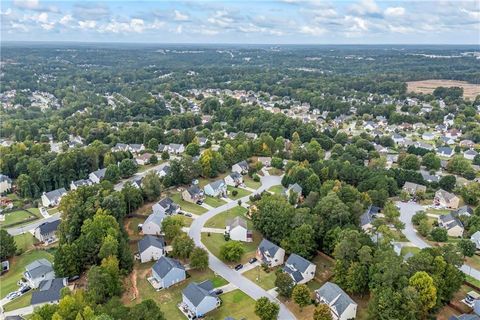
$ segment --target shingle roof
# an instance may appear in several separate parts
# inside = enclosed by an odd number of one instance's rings
[[[144,224],[151,223],[153,223],[159,226],[161,226],[162,222],[165,217],[165,215],[161,213],[153,213],[149,215],[145,221]]]
[[[236,172],[232,172],[230,175],[230,176],[233,180],[237,180],[242,178],[242,175],[240,173]]]
[[[236,228],[234,227],[240,226],[246,229],[247,229],[247,222],[242,218],[238,216],[232,219],[227,220],[227,224],[230,228],[231,229]]]
[[[35,279],[39,276],[41,276],[53,271],[53,268],[51,263],[47,260],[43,258],[34,261],[25,267],[26,271],[30,274],[31,278]]]
[[[280,247],[275,244],[264,238],[259,245],[259,249],[262,253],[268,252],[271,257],[273,257],[280,248]]]
[[[456,197],[455,195],[446,191],[442,189],[441,189],[436,192],[436,196],[440,196],[449,201],[450,200]]]
[[[292,184],[288,186],[288,189],[293,191],[294,192],[298,194],[301,194],[302,192],[302,187],[297,183],[293,184]]]
[[[213,289],[213,285],[210,280],[206,280],[205,282],[199,283],[192,282],[182,291],[183,295],[196,307],[202,302],[205,297],[209,296],[216,297],[215,295],[209,292]]]
[[[77,187],[89,185],[92,183],[89,179],[81,179],[79,180],[73,181],[72,183]]]
[[[218,179],[220,180],[217,180],[209,184],[213,190],[217,190],[225,185],[225,183],[223,179]]]
[[[140,253],[144,252],[147,249],[152,246],[158,248],[163,249],[165,244],[165,240],[161,237],[157,237],[150,235],[145,235],[138,243],[138,249]]]
[[[153,270],[162,278],[170,272],[173,268],[177,268],[183,270],[185,270],[184,266],[183,266],[178,260],[163,256],[152,266]]]
[[[97,178],[102,179],[104,178],[106,170],[106,168],[101,169],[97,170],[91,173],[97,177]]]
[[[237,163],[237,165],[238,165],[244,170],[248,170],[248,166],[249,167],[247,162],[244,160]]]
[[[307,269],[311,264],[311,262],[298,255],[294,253],[290,255],[285,264],[284,271],[290,274],[294,279],[297,282],[302,281],[303,277],[302,273],[306,271]]]
[[[53,221],[43,223],[37,227],[40,231],[40,234],[43,235],[48,234],[54,231],[56,231],[61,221],[62,220],[58,219]]]
[[[65,286],[66,278],[58,278],[51,280],[45,280],[40,282],[38,290],[37,290],[32,293],[31,304],[32,305],[38,304],[42,303],[53,302],[60,300],[60,295],[61,291]]]
[[[64,195],[67,192],[65,188],[61,188],[45,193],[45,195],[48,199],[50,201],[54,201],[58,199]]]
[[[12,183],[12,181],[8,176],[1,174],[0,175],[0,182],[8,181],[6,182],[11,183]]]
[[[323,286],[316,290],[316,294],[326,300],[329,305],[330,306],[335,308],[339,316],[343,314],[343,312],[347,309],[350,304],[356,304],[339,286],[335,284],[330,282],[326,282]]]
[[[202,190],[196,185],[194,185],[187,189],[187,191],[188,193],[193,196],[194,195],[203,193],[202,192]]]

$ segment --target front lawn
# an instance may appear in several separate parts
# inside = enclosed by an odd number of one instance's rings
[[[33,248],[34,246],[38,241],[31,233],[27,232],[26,233],[14,236],[14,239],[16,244],[17,250],[22,250],[22,252],[24,252],[28,250]]]
[[[53,261],[53,256],[45,250],[34,250],[15,257],[10,260],[10,270],[6,273],[0,277],[0,298],[4,297],[9,293],[18,289],[17,281],[21,279],[24,271],[25,271],[25,266],[38,259],[44,258],[50,261]]]
[[[11,301],[4,305],[4,312],[7,312],[21,308],[29,306],[31,302],[32,292],[32,291],[29,292]]]
[[[222,234],[211,233],[209,237],[207,233],[202,233],[201,236],[202,243],[204,244],[211,253],[220,259],[220,252],[221,248],[226,242],[224,239],[224,235]],[[262,238],[259,232],[253,231],[253,237],[254,241],[248,243],[242,242],[245,252],[240,262],[245,264],[252,257],[254,257],[259,244]],[[226,263],[232,265],[238,264],[236,263]]]
[[[401,255],[404,256],[408,253],[416,254],[417,253],[420,251],[421,251],[421,249],[417,247],[411,247],[405,246],[407,247],[402,247],[401,251]]]
[[[257,189],[260,188],[261,184],[261,183],[259,180],[258,182],[253,180],[251,177],[247,176],[243,176],[243,181],[246,186],[253,189]]]
[[[275,287],[275,283],[276,277],[275,270],[269,270],[269,272],[265,272],[261,266],[258,266],[242,274],[244,276],[252,281],[262,288],[266,290],[269,290]]]
[[[208,210],[196,204],[189,202],[183,200],[180,193],[176,193],[176,194],[169,195],[171,199],[181,207],[181,210],[192,213],[198,215],[200,215],[207,212]]]
[[[230,317],[236,319],[246,319],[251,320],[260,319],[254,314],[255,306],[255,300],[254,300],[240,290],[238,289],[233,291],[220,295],[222,301],[222,305],[217,309],[206,315],[205,320],[222,320],[226,319]]]
[[[253,225],[253,224],[250,220],[246,218],[245,214],[248,210],[245,208],[241,206],[237,206],[233,208],[223,212],[211,218],[205,223],[205,227],[216,228],[225,228],[227,219],[232,219],[238,216],[244,217],[247,222],[247,227],[252,229]]]
[[[232,186],[228,186],[227,188],[228,190],[228,194],[229,198],[233,200],[237,200],[244,197],[245,197],[252,193],[251,192],[247,190],[240,188],[236,188]],[[233,190],[237,191],[237,195],[233,196],[232,192],[235,191]]]
[[[269,174],[275,176],[279,176],[283,174],[283,171],[281,169],[275,168],[271,168],[269,169],[268,170]]]
[[[20,209],[22,210],[18,210],[11,212],[5,214],[5,220],[0,222],[0,226],[1,225],[5,227],[13,225],[20,225],[24,222],[27,223],[35,220],[39,217],[33,212],[31,212],[26,210]]]
[[[279,185],[271,187],[268,191],[272,192],[273,193],[278,195],[282,195],[284,193],[285,189],[282,185]]]
[[[219,198],[215,197],[207,196],[203,202],[210,206],[215,208],[218,207],[219,207],[227,203],[223,200]]]

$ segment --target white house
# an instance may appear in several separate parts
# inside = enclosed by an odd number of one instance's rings
[[[36,289],[39,285],[41,281],[48,280],[53,280],[55,277],[54,271],[51,263],[47,260],[42,258],[34,261],[25,267],[26,270],[23,275],[29,284],[31,288]]]
[[[165,166],[158,170],[157,169],[157,173],[159,177],[163,177],[167,175],[170,170],[170,166],[166,165]]]
[[[204,193],[207,195],[214,197],[226,197],[227,193],[227,186],[224,180],[225,179],[220,179],[208,184],[204,187]]]
[[[216,295],[213,291],[213,283],[209,280],[199,283],[191,282],[182,292],[182,302],[180,306],[184,312],[188,314],[190,319],[194,317],[199,318],[203,317],[209,312],[217,308],[221,305],[221,301]]]
[[[44,207],[57,206],[60,202],[61,199],[67,192],[65,188],[61,188],[46,193],[44,192],[41,197],[42,203]]]
[[[475,156],[479,153],[472,149],[468,149],[470,150],[467,150],[463,153],[464,157],[465,158],[469,160],[474,160]]]
[[[153,213],[149,215],[145,221],[142,226],[142,230],[143,234],[150,235],[159,235],[161,232],[161,228],[163,219],[167,216],[161,213]]]
[[[0,175],[0,194],[6,193],[8,191],[12,188],[12,181],[8,176],[1,174]]]
[[[238,187],[238,186],[243,184],[243,176],[238,172],[232,172],[232,173],[226,176],[225,179],[224,178],[226,184],[231,186]]]
[[[95,171],[89,174],[89,179],[95,184],[100,183],[101,181],[105,176],[106,168],[104,168]]]
[[[156,289],[169,288],[169,287],[186,279],[186,272],[184,267],[178,260],[174,259],[164,256],[163,256],[152,266],[152,276],[155,281],[153,282]]]
[[[57,239],[56,232],[59,225],[61,221],[62,220],[58,219],[57,220],[45,222],[38,226],[34,231],[34,236],[41,242],[47,242],[45,241],[53,242]]]
[[[269,267],[273,267],[281,265],[284,263],[285,250],[266,239],[263,239],[259,245],[256,252],[256,258],[263,263],[267,264]]]
[[[88,186],[93,184],[91,180],[89,179],[79,179],[81,180],[72,181],[70,185],[70,190],[75,190],[82,186]]]
[[[150,163],[150,160],[153,155],[154,154],[149,153],[145,153],[140,155],[136,157],[135,156],[135,160],[138,165],[146,165]]]
[[[435,139],[435,134],[430,132],[426,132],[422,134],[422,139],[427,141],[431,141]]]
[[[437,153],[441,156],[443,156],[449,158],[453,156],[454,154],[454,150],[452,148],[448,147],[440,147],[438,148],[437,149]]]
[[[160,213],[166,215],[172,215],[177,214],[180,210],[180,206],[174,202],[171,198],[167,197],[162,199],[158,202],[152,206],[153,213]]]
[[[237,163],[232,166],[232,172],[237,172],[243,175],[247,174],[248,172],[249,167],[248,163],[244,160],[242,161]]]
[[[438,218],[438,222],[439,226],[447,230],[447,232],[448,236],[455,237],[460,237],[463,235],[464,229],[462,222],[452,214],[447,214],[449,215],[439,215]]]
[[[480,231],[477,231],[473,234],[472,234],[471,238],[470,238],[472,242],[474,242],[476,246],[477,250],[479,250],[480,248]]]
[[[251,231],[247,229],[247,222],[242,218],[237,216],[237,217],[227,221],[225,230],[225,234],[229,234],[231,240],[246,242],[252,242],[253,240],[253,235]]]
[[[289,257],[286,262],[284,268],[283,267],[284,272],[288,273],[296,284],[302,284],[306,283],[314,278],[316,269],[316,265],[312,263],[304,258],[298,255],[293,253]]]
[[[331,312],[332,318],[335,320],[344,320],[355,319],[357,310],[357,305],[339,286],[335,284],[330,282],[326,282],[323,286],[316,290],[315,289],[315,294],[316,300],[320,303],[327,304]]]
[[[150,235],[145,235],[138,243],[138,248],[140,260],[143,263],[151,261],[155,261],[159,259],[166,254],[165,247],[165,241],[162,237],[158,237]]]
[[[183,153],[185,150],[185,148],[183,144],[176,144],[172,143],[168,145],[168,153],[176,155]]]

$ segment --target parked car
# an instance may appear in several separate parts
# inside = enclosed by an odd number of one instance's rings
[[[257,260],[257,258],[253,257],[249,260],[250,265],[251,264],[252,264],[256,262]]]
[[[21,294],[25,294],[27,292],[31,290],[31,287],[27,285],[27,286],[22,287],[19,291]]]
[[[185,216],[188,217],[192,217],[192,214],[190,213],[185,213]]]
[[[179,211],[178,214],[180,215],[184,215],[184,212],[183,211]]]
[[[202,205],[203,203],[203,201],[199,200],[195,202],[197,203],[195,204]]]
[[[77,275],[75,275],[73,276],[69,278],[68,277],[68,282],[72,282],[77,280],[81,277]]]
[[[19,292],[15,291],[16,292],[12,292],[8,294],[6,298],[9,300],[12,300],[20,296],[21,294]]]
[[[223,290],[222,289],[218,289],[213,292],[217,295],[219,295],[223,293]]]
[[[238,264],[237,267],[236,265],[234,269],[237,271],[243,268],[243,265],[242,264]]]

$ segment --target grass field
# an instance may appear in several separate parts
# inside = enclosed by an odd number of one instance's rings
[[[29,306],[31,301],[32,293],[31,291],[27,293],[18,298],[17,298],[10,302],[4,305],[4,312],[7,312],[21,308]]]
[[[202,233],[201,238],[202,241],[209,251],[217,257],[220,258],[220,252],[221,248],[226,242],[224,238],[223,234],[216,234],[212,233],[209,237],[207,233]],[[245,264],[250,258],[255,256],[256,250],[261,240],[261,236],[259,233],[254,231],[253,233],[254,241],[249,243],[242,243],[245,250],[245,252],[240,262]],[[226,263],[230,265],[234,265],[237,263]]]
[[[423,93],[430,94],[438,87],[460,87],[464,89],[464,93],[463,94],[464,98],[474,99],[480,92],[480,85],[476,84],[472,84],[464,81],[448,80],[438,79],[433,80],[429,80],[413,81],[407,82],[407,90],[410,92]]]
[[[210,219],[205,223],[205,227],[218,228],[224,228],[226,225],[226,221],[229,219],[235,218],[237,216],[245,217],[245,213],[249,210],[241,206],[238,206],[223,212],[215,216]],[[253,223],[249,220],[245,218],[247,221],[248,228],[252,228],[253,227]]]
[[[228,190],[228,197],[233,200],[237,200],[244,197],[249,195],[251,192],[247,190],[240,188],[236,188],[232,186],[228,186],[227,188]],[[233,196],[232,191],[233,191],[235,190],[238,192],[236,196]]]
[[[180,205],[181,209],[182,210],[195,214],[200,215],[208,211],[208,210],[196,204],[191,203],[183,200],[180,193],[178,193],[170,195],[170,198],[176,203]]]
[[[29,219],[38,218],[39,213],[39,211],[36,216],[34,209],[28,209],[33,211],[22,210],[18,210],[8,213],[5,214],[5,221],[0,222],[0,225],[4,226],[8,226],[13,224],[17,224],[20,225],[23,221],[28,222],[33,221]],[[37,211],[39,210],[35,208]]]
[[[127,287],[130,288],[129,291],[124,294],[123,301],[128,305],[139,303],[143,300],[148,299],[152,299],[156,301],[164,314],[166,319],[184,319],[184,316],[177,307],[178,303],[180,303],[182,299],[182,290],[191,282],[200,282],[208,279],[212,280],[214,287],[219,287],[229,283],[221,277],[215,275],[210,269],[203,271],[199,271],[191,270],[187,272],[191,275],[191,277],[182,282],[167,289],[156,292],[146,278],[150,275],[150,270],[153,263],[138,264],[140,263],[135,264],[134,271],[136,283],[139,295],[136,300],[131,300],[132,295],[131,291],[132,285],[127,283]]]
[[[442,209],[430,209],[432,208],[428,209],[425,212],[428,214],[442,215],[446,215],[450,213],[451,212],[450,210]]]
[[[470,266],[476,269],[480,269],[480,256],[476,255],[471,256],[473,257],[467,257],[465,263]]]
[[[31,233],[27,232],[26,233],[15,236],[14,237],[15,242],[17,247],[17,250],[21,250],[24,252],[28,250],[33,248],[35,243],[39,242],[38,241]]]
[[[34,261],[38,259],[45,258],[48,260],[52,261],[53,257],[51,254],[46,251],[42,250],[38,250],[32,251],[22,254],[21,256],[15,257],[10,261],[10,271],[0,277],[0,298],[2,298],[12,291],[16,290],[18,287],[16,283],[22,278],[22,275],[25,270],[25,266]]]
[[[269,290],[275,287],[275,281],[276,277],[275,270],[270,270],[268,273],[264,271],[262,267],[258,266],[242,274],[244,276],[261,287],[262,288],[266,290]]]
[[[252,179],[252,178],[248,176],[245,176],[243,177],[244,183],[247,187],[254,189],[258,189],[261,185],[261,182],[257,182]]]
[[[271,187],[268,191],[273,192],[275,194],[279,195],[283,194],[283,193],[285,189],[282,185],[279,185]]]
[[[208,314],[205,318],[205,320],[223,320],[229,317],[236,319],[244,319],[253,320],[260,319],[254,314],[255,305],[255,301],[247,295],[238,289],[224,294],[223,293],[220,297],[222,301],[222,305],[217,309]]]
[[[414,254],[418,253],[421,249],[417,247],[402,247],[401,252],[401,253],[404,257],[407,253],[411,253]]]
[[[223,200],[219,198],[208,196],[207,196],[204,201],[207,204],[213,207],[219,207],[227,203]]]

